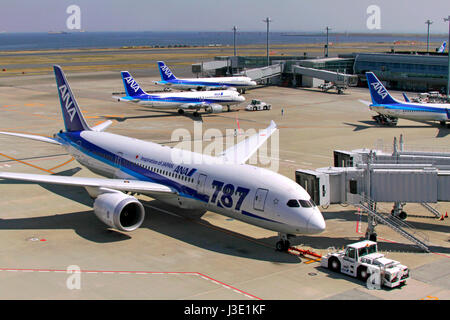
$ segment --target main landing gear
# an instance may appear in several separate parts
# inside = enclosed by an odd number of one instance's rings
[[[446,121],[440,121],[440,123],[441,127],[448,128],[450,128],[450,124],[447,124]]]
[[[396,126],[398,121],[398,118],[393,117],[379,114],[380,115],[373,116],[373,118],[378,124],[390,126]]]
[[[404,220],[407,218],[407,214],[404,210],[403,212],[403,207],[405,204],[406,203],[396,202],[395,201],[393,209],[391,210],[391,214],[395,217],[400,218],[398,219]]]
[[[287,252],[291,245],[289,239],[295,236],[292,235],[284,234],[283,233],[279,233],[278,236],[279,236],[279,240],[276,244],[276,250],[282,252]]]

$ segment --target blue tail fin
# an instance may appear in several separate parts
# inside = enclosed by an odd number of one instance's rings
[[[78,131],[91,130],[87,124],[79,108],[68,83],[64,74],[60,66],[54,64],[54,70],[58,92],[65,126],[68,132]]]
[[[141,89],[139,85],[130,74],[128,71],[122,71],[121,73],[125,90],[128,96],[132,96],[130,97],[141,95],[146,93]]]
[[[442,53],[444,53],[446,48],[447,43],[445,40],[440,47],[437,51],[437,52]]]
[[[158,61],[159,70],[160,72],[162,82],[163,81],[175,80],[177,79],[168,66],[167,67],[163,61]]]
[[[366,75],[371,96],[373,105],[374,104],[393,104],[398,103],[389,93],[383,85],[378,79],[372,72],[367,72]]]

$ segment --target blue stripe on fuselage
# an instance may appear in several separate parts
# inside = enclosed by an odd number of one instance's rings
[[[427,112],[440,113],[447,113],[447,109],[442,108],[430,107],[421,105],[421,106],[412,105],[404,104],[373,104],[370,106],[377,107],[382,107],[386,109],[400,110],[419,111]]]
[[[181,196],[204,202],[209,204],[209,196],[197,192],[196,190],[172,180],[168,179],[164,176],[156,173],[139,165],[102,148],[88,141],[81,136],[81,132],[65,132],[57,134],[63,144],[68,144],[75,148],[84,154],[108,165],[119,168],[122,171],[142,181],[146,181],[158,183],[171,187],[178,191]],[[270,222],[279,223],[283,223],[265,218],[244,210],[243,209],[241,214],[254,218]],[[120,165],[118,165],[116,159],[120,157]],[[192,174],[198,170],[195,169],[191,169]]]
[[[187,80],[182,80],[178,79],[176,80],[172,80],[166,81],[166,83],[170,83],[174,85],[185,85],[204,86],[209,86],[222,87],[224,86],[233,87],[248,86],[248,84],[240,84],[232,83],[234,84],[229,83],[215,82],[193,81]]]
[[[210,198],[206,195],[200,194],[195,190],[175,181],[168,179],[164,176],[156,173],[137,164],[104,149],[92,143],[81,137],[81,132],[66,132],[58,134],[66,143],[79,150],[90,157],[107,164],[107,165],[119,168],[122,171],[142,181],[148,181],[162,184],[173,188],[178,191],[181,196],[198,200],[208,203]],[[117,163],[117,158],[120,158],[120,164]]]
[[[187,104],[191,103],[195,104],[199,104],[206,103],[204,104],[221,103],[227,103],[236,102],[232,100],[214,99],[205,99],[195,98],[175,97],[171,97],[163,98],[158,96],[146,95],[140,95],[138,96],[133,96],[133,99],[138,99],[142,101],[168,102],[186,103]]]

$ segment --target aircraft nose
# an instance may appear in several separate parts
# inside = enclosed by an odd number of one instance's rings
[[[238,96],[238,101],[241,102],[245,101],[245,97],[241,95]]]
[[[307,227],[308,231],[312,234],[317,234],[322,232],[325,230],[326,226],[324,219],[321,213],[317,210],[311,215],[309,220],[308,221]]]
[[[251,81],[251,85],[254,86],[258,85],[257,84],[256,81]]]

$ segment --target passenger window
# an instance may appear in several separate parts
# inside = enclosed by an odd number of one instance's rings
[[[300,207],[300,206],[297,200],[293,199],[291,201],[290,199],[287,203],[287,206],[290,207]]]

